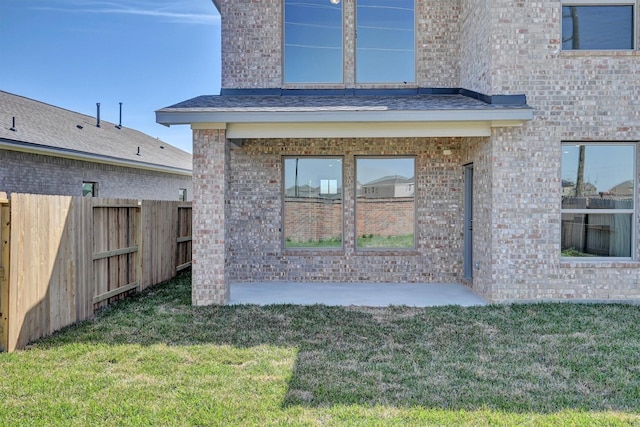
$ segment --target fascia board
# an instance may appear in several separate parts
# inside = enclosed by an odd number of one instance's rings
[[[115,158],[77,151],[44,146],[40,146],[16,142],[0,139],[0,149],[50,156],[97,163],[160,172],[186,176],[192,176],[191,170],[160,165]]]
[[[430,137],[486,137],[491,135],[491,123],[487,121],[473,122],[397,122],[365,123],[359,122],[341,123],[337,122],[329,123],[232,123],[227,126],[226,137],[234,140],[261,138],[364,138],[387,137],[391,138]]]
[[[209,111],[205,109],[201,111],[187,110],[160,110],[156,112],[156,121],[167,126],[183,124],[204,123],[334,123],[362,122],[366,123],[389,122],[464,122],[487,121],[495,122],[516,121],[520,122],[533,120],[533,108],[512,108],[510,109],[455,110],[414,110],[392,111],[383,110],[369,111],[346,111],[342,110],[328,111]]]

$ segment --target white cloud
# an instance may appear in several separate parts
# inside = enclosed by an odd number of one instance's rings
[[[52,6],[52,2],[47,2],[47,6],[36,6],[35,9],[77,13],[112,14],[145,16],[155,18],[174,23],[189,24],[213,24],[219,22],[220,17],[212,3],[182,2],[171,1],[167,2],[157,1],[128,1],[124,2],[86,1],[68,0],[61,2],[60,6]],[[194,5],[204,5],[208,6],[206,9],[202,7],[194,8]]]

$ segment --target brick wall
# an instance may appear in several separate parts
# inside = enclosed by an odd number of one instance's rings
[[[97,183],[99,197],[163,200],[178,200],[179,188],[187,188],[187,198],[191,201],[192,191],[192,181],[191,177],[138,169],[61,158],[7,150],[0,150],[0,191],[40,194],[82,196],[82,181]]]
[[[635,142],[640,140],[640,51],[607,51],[597,52],[561,50],[561,2],[548,0],[534,2],[494,0],[489,8],[481,2],[471,0],[462,3],[475,8],[481,22],[489,21],[490,60],[484,64],[462,64],[468,75],[463,78],[463,84],[482,91],[489,81],[489,93],[525,93],[529,104],[535,109],[534,120],[523,127],[495,129],[488,142],[471,154],[469,158],[488,160],[488,179],[476,171],[476,179],[491,181],[489,217],[483,220],[491,232],[481,242],[489,247],[490,259],[480,258],[481,268],[474,279],[474,287],[488,287],[487,295],[495,301],[547,299],[595,299],[610,300],[640,298],[640,261],[564,261],[560,259],[561,141],[613,141]],[[636,260],[639,256],[640,243],[636,232]],[[485,216],[481,207],[477,206],[476,218]],[[640,226],[636,215],[635,227]]]
[[[398,236],[414,234],[415,205],[413,198],[397,198],[375,199],[358,198],[356,211],[357,215],[357,220],[356,231],[358,235],[369,234],[386,237],[391,236]]]
[[[462,193],[461,138],[370,138],[366,139],[325,139],[313,140],[293,139],[247,140],[242,148],[233,149],[230,156],[228,214],[226,222],[228,266],[231,281],[318,281],[435,282],[445,283],[458,282],[461,276],[462,256]],[[344,249],[303,250],[282,248],[282,158],[286,155],[344,155]],[[355,156],[379,154],[383,152],[387,155],[416,155],[416,238],[417,246],[416,250],[364,251],[355,249]],[[452,155],[442,155],[445,149],[452,150]]]
[[[226,237],[230,231],[227,227],[227,219],[230,215],[230,210],[226,200],[232,202],[229,198],[229,156],[224,130],[193,130],[193,167],[194,180],[199,184],[195,186],[192,207],[193,222],[192,265],[192,305],[226,304],[229,299],[229,280],[230,262],[226,245]]]
[[[286,238],[294,242],[303,242],[316,241],[340,238],[342,229],[342,202],[338,200],[334,201],[319,199],[299,198],[287,197],[284,208],[285,222]]]
[[[284,210],[286,238],[296,242],[305,242],[341,238],[343,218],[342,213],[342,201],[328,201],[320,199],[298,198],[287,197]],[[357,217],[357,235],[368,234],[387,237],[414,234],[415,207],[413,199],[401,198],[370,199],[358,198]]]

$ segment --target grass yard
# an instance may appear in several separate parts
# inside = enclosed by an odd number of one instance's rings
[[[414,239],[414,234],[409,235],[387,236],[369,235],[357,237],[357,247],[360,248],[413,248],[415,244]]]
[[[95,320],[75,326],[13,354],[0,354],[0,426],[45,425],[312,425],[417,425],[640,425],[640,306],[552,304],[414,309],[401,307],[383,309],[288,306],[190,307],[190,276],[186,274],[101,312]]]

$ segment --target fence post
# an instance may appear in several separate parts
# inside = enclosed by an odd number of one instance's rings
[[[9,272],[10,250],[10,205],[6,193],[0,191],[0,352],[4,352],[8,351],[9,293]]]
[[[143,219],[147,214],[146,210],[149,206],[149,203],[145,204],[143,200],[138,200],[139,209],[134,210],[137,214],[137,237],[138,252],[136,256],[136,278],[139,285],[137,289],[138,292],[145,289],[144,276],[144,260],[145,242],[143,241],[145,235],[143,228],[144,223]]]

